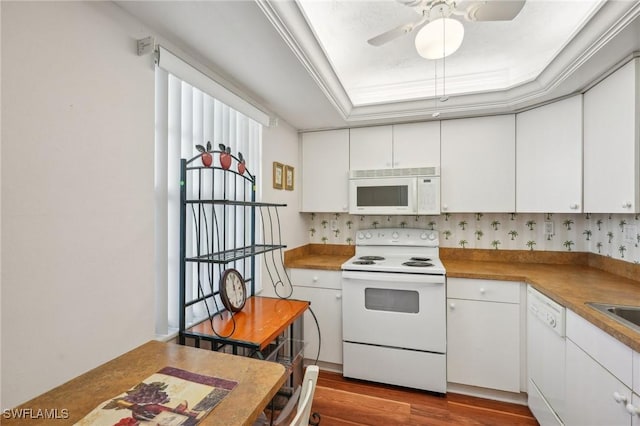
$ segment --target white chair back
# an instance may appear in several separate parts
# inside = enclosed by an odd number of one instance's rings
[[[300,396],[298,402],[297,411],[296,415],[289,426],[308,426],[311,413],[311,409],[316,385],[319,372],[318,366],[314,365],[307,366],[303,380]]]

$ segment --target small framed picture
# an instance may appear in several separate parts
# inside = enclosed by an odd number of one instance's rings
[[[284,189],[292,191],[294,188],[294,167],[287,165],[285,165],[284,172]]]
[[[283,189],[284,187],[284,165],[278,162],[273,162],[273,187],[276,189]]]

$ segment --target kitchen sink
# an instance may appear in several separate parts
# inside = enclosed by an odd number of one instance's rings
[[[639,332],[640,332],[640,306],[631,306],[610,304],[606,304],[591,302],[586,303],[592,307],[607,315],[611,318]]]

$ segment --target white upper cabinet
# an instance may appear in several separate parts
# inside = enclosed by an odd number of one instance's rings
[[[640,116],[640,59],[634,59],[599,83],[584,94],[584,211],[592,213],[640,213]]]
[[[515,212],[515,114],[506,115],[441,121],[441,207],[443,212]]]
[[[348,212],[348,183],[349,161],[349,129],[303,133],[301,150],[302,154],[302,191],[301,212]]]
[[[393,125],[393,168],[412,168],[419,167],[440,166],[440,122],[437,121],[416,123]]]
[[[356,170],[379,169],[392,168],[392,126],[388,126],[367,127],[350,129],[350,170]]]
[[[582,210],[582,97],[579,95],[543,106],[516,115],[516,212],[559,213],[576,213]]]
[[[354,170],[426,167],[428,166],[440,166],[440,121],[426,122],[350,129],[350,168]]]

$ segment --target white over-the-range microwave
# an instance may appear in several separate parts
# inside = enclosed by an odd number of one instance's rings
[[[349,180],[349,213],[364,215],[440,215],[440,179],[438,167],[424,167],[422,168],[406,168],[371,170],[351,170]]]

